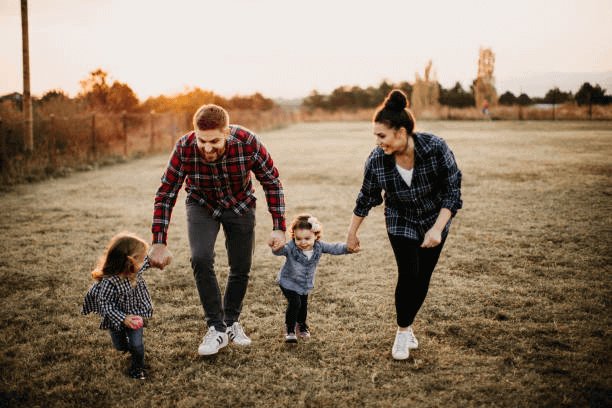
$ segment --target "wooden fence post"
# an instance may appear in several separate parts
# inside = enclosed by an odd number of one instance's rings
[[[174,149],[175,140],[177,136],[177,121],[176,114],[172,112],[172,127],[170,137],[170,151],[172,152]]]
[[[50,126],[50,130],[48,133],[47,142],[49,161],[52,167],[56,167],[56,153],[55,130],[55,115],[50,113],[49,118]]]
[[[124,142],[124,156],[126,156],[127,158],[128,152],[128,146],[127,127],[127,112],[124,110],[122,113],[123,134]]]
[[[149,113],[150,131],[150,141],[149,152],[153,152],[155,151],[154,146],[155,148],[154,126],[154,114],[152,111]]]
[[[4,174],[5,171],[9,169],[8,162],[8,156],[6,142],[6,135],[2,126],[2,118],[0,118],[0,173]]]
[[[91,122],[91,149],[93,157],[93,160],[96,160],[97,156],[96,135],[96,121],[95,112],[92,113]]]

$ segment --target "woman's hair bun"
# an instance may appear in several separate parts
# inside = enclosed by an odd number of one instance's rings
[[[407,98],[405,94],[399,90],[393,90],[387,97],[385,104],[385,109],[396,111],[403,111],[407,106]]]

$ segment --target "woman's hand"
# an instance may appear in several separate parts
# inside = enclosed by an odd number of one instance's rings
[[[430,248],[438,246],[441,242],[442,240],[441,233],[438,229],[432,228],[425,235],[423,242],[421,246],[423,248]]]
[[[353,234],[349,233],[347,237],[346,246],[347,244],[347,250],[351,253],[356,253],[360,251],[361,250],[360,246],[360,242],[359,239],[356,234]]]
[[[450,210],[446,208],[442,208],[433,227],[426,233],[423,242],[421,246],[423,248],[431,248],[437,246],[441,243],[442,239],[442,232],[452,216],[452,214]]]
[[[152,245],[149,255],[149,261],[151,266],[156,268],[162,269],[170,263],[172,259],[172,255],[165,244],[160,243]]]
[[[351,253],[356,253],[361,250],[359,238],[357,236],[357,232],[360,226],[364,221],[365,217],[355,216],[357,215],[353,214],[349,228],[347,236],[347,242],[346,240],[347,250]]]

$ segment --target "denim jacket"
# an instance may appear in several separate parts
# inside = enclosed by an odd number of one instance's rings
[[[277,276],[277,281],[282,287],[296,292],[302,295],[306,295],[314,288],[315,270],[318,263],[323,253],[327,253],[333,255],[338,255],[349,254],[345,243],[337,243],[333,244],[317,241],[314,244],[312,257],[309,260],[302,250],[296,246],[295,242],[291,240],[282,248],[276,251],[272,251],[275,256],[285,256],[286,260],[279,272]]]

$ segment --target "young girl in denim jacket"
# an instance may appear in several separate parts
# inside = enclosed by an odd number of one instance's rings
[[[323,253],[335,255],[348,254],[346,243],[339,243],[331,244],[320,241],[322,233],[322,227],[318,220],[309,214],[301,214],[294,219],[289,229],[291,240],[282,248],[271,252],[276,256],[285,256],[286,260],[277,276],[277,281],[283,294],[288,302],[285,315],[285,324],[286,328],[285,339],[286,343],[296,343],[298,335],[303,340],[310,338],[309,330],[306,322],[308,303],[308,295],[314,287],[315,269]]]
[[[144,379],[144,373],[143,318],[152,317],[152,304],[150,294],[142,275],[143,271],[149,268],[149,263],[147,255],[148,243],[130,233],[121,233],[112,238],[109,244],[105,255],[101,258],[97,267],[92,273],[92,278],[96,281],[86,293],[81,314],[85,315],[93,312],[99,314],[102,318],[100,328],[109,330],[114,347],[118,350],[131,353],[131,365],[128,374],[131,378]]]

